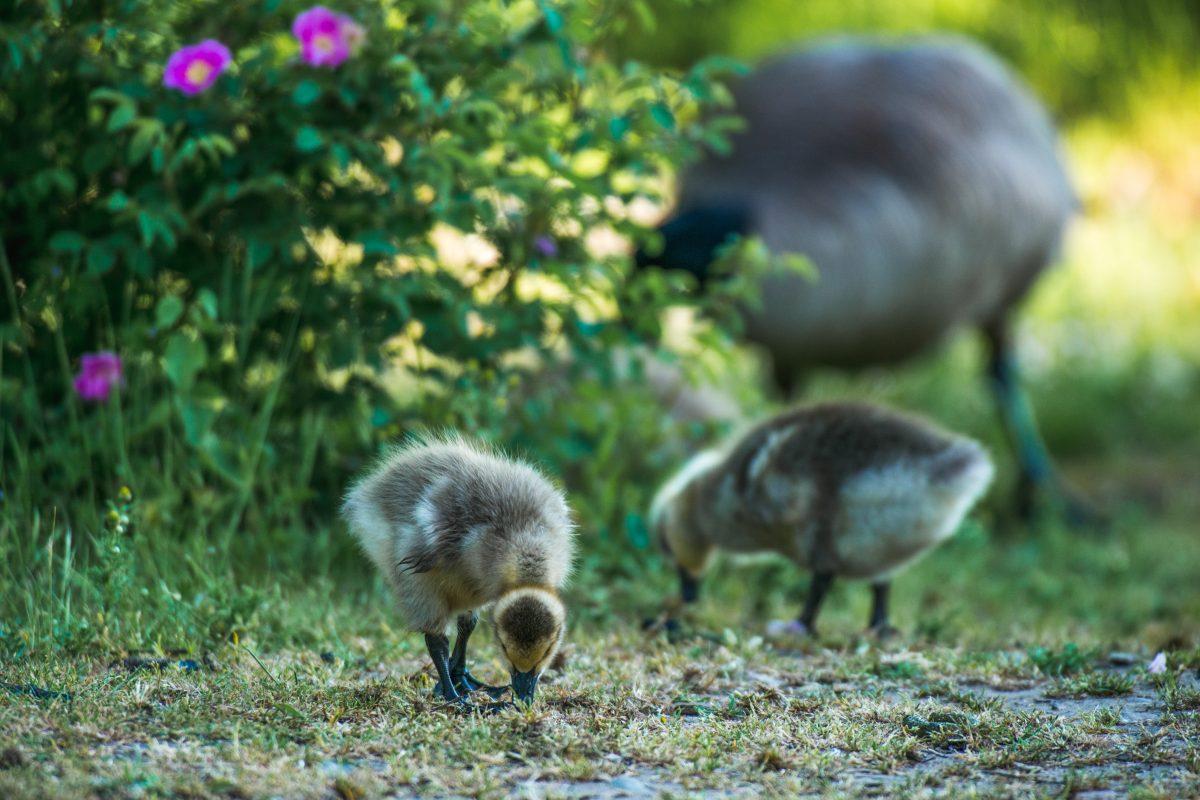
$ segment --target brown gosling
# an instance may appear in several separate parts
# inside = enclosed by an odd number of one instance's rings
[[[894,633],[888,622],[888,597],[892,577],[952,534],[993,478],[993,465],[984,449],[972,440],[941,430],[928,422],[876,406],[857,403],[830,403],[791,410],[767,420],[721,448],[697,454],[661,488],[651,508],[651,525],[678,568],[684,603],[696,601],[699,579],[716,548],[738,553],[775,552],[814,573],[800,619],[781,627],[769,626],[768,633],[815,634],[815,618],[835,576],[869,580],[875,596],[869,626],[879,636]]]
[[[434,693],[445,700],[467,705],[470,692],[483,688],[497,698],[504,690],[478,683],[467,670],[466,647],[478,620],[478,609],[491,604],[496,641],[510,671],[512,692],[517,699],[531,704],[541,673],[554,659],[564,637],[566,611],[558,593],[570,571],[573,553],[573,526],[565,496],[535,469],[454,435],[428,440],[407,442],[388,455],[349,490],[342,511],[364,552],[387,579],[402,616],[414,631],[422,632],[439,680]],[[447,633],[451,620],[456,620],[457,636],[452,654]]]

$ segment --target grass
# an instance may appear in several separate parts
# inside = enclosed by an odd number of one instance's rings
[[[771,564],[723,564],[710,579],[690,625],[706,634],[674,642],[642,633],[638,624],[670,584],[657,578],[619,601],[583,579],[570,592],[574,623],[565,668],[549,677],[533,709],[469,716],[437,706],[431,696],[433,680],[419,638],[399,630],[378,586],[347,592],[322,582],[271,601],[233,637],[182,653],[168,652],[179,642],[159,642],[163,661],[133,669],[110,651],[65,655],[47,651],[3,662],[0,681],[70,694],[70,700],[1,693],[0,797],[372,797],[393,794],[500,796],[534,785],[550,794],[619,777],[658,792],[683,796],[713,790],[766,796],[960,793],[973,786],[987,796],[1046,795],[1082,786],[1178,797],[1200,790],[1200,765],[1194,745],[1200,732],[1200,590],[1183,578],[1200,560],[1190,522],[1197,509],[1193,498],[1151,524],[1139,517],[1119,522],[1108,537],[1089,537],[1051,528],[1040,537],[1000,538],[977,523],[898,581],[896,617],[906,634],[882,646],[861,634],[866,618],[866,589],[848,584],[830,598],[819,642],[764,642],[765,619],[795,612],[786,586],[804,584],[791,569]],[[500,669],[485,627],[472,643],[477,675],[500,680]],[[1147,676],[1143,667],[1160,646],[1170,650],[1168,675]],[[1109,664],[1113,649],[1135,654],[1133,666]]]
[[[560,792],[569,784],[632,775],[645,784],[677,795],[716,789],[792,797],[799,793],[856,793],[875,785],[918,793],[995,784],[1009,797],[1068,785],[1068,774],[1086,776],[1093,786],[1141,787],[1164,796],[1182,796],[1200,786],[1188,745],[1198,732],[1196,712],[1159,710],[1130,717],[1118,702],[1094,709],[1006,701],[1005,687],[1042,687],[1036,669],[1015,650],[976,652],[940,647],[887,653],[885,657],[921,660],[921,678],[880,678],[874,649],[820,649],[800,657],[750,636],[722,644],[651,645],[628,628],[576,638],[566,670],[552,677],[533,710],[469,716],[435,707],[421,652],[390,637],[356,639],[361,656],[326,658],[304,649],[257,658],[233,645],[214,653],[215,670],[131,672],[89,659],[63,661],[5,675],[70,688],[74,700],[9,702],[0,707],[0,719],[7,736],[0,790],[11,798],[107,796],[358,797],[408,793],[501,796],[530,781]],[[1115,779],[1115,769],[1143,764],[1141,777]],[[1141,678],[1134,699],[1154,698]],[[973,694],[983,688],[992,696],[986,703]]]

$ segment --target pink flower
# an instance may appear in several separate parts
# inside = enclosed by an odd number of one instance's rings
[[[333,11],[323,6],[316,6],[296,16],[291,30],[301,45],[301,54],[304,61],[313,66],[337,67],[361,46],[365,38],[365,30],[348,16]]]
[[[164,70],[163,82],[166,87],[176,89],[187,95],[195,95],[209,88],[233,61],[228,47],[218,41],[210,39],[194,45],[186,46],[172,54]]]
[[[81,359],[81,371],[73,380],[74,389],[81,399],[88,402],[102,402],[107,401],[113,388],[123,383],[122,362],[119,356],[112,352],[103,351],[84,355]]]
[[[343,30],[343,36],[352,54],[357,53],[365,42],[366,32],[364,28],[352,19],[346,16],[342,16]]]
[[[1159,652],[1147,666],[1147,672],[1152,675],[1156,675],[1165,674],[1167,670],[1167,662],[1165,652]]]

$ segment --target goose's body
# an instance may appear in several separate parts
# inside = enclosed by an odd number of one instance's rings
[[[839,366],[884,363],[919,353],[958,326],[984,326],[1005,313],[1053,258],[1077,202],[1059,154],[1055,131],[1043,109],[1007,69],[982,49],[956,39],[931,39],[891,46],[868,40],[841,39],[768,60],[735,87],[736,108],[747,124],[728,157],[707,159],[685,175],[680,192],[678,217],[704,208],[736,208],[746,217],[745,227],[775,252],[805,254],[817,265],[819,280],[781,274],[765,279],[762,311],[747,314],[748,337],[763,344],[784,371],[822,364]]]
[[[805,254],[818,270],[816,281],[796,274],[771,274],[763,280],[761,306],[744,309],[746,337],[768,351],[778,383],[787,392],[806,369],[817,366],[854,367],[892,363],[924,352],[957,329],[970,326],[984,331],[992,349],[991,373],[1002,413],[1014,437],[1025,487],[1050,481],[1052,471],[1017,385],[1010,344],[1009,316],[1041,272],[1053,262],[1077,203],[1049,117],[1025,85],[987,51],[965,40],[935,36],[894,42],[842,36],[767,60],[733,86],[736,110],[747,126],[733,138],[730,154],[709,156],[683,175],[675,214],[660,227],[664,248],[658,257],[639,252],[639,263],[689,270],[704,280],[715,249],[732,234],[758,236],[772,252]]]
[[[793,410],[764,422],[723,449],[699,454],[663,487],[652,508],[651,520],[682,572],[686,596],[695,592],[687,586],[700,575],[713,551],[777,553],[812,571],[825,590],[834,576],[861,578],[883,587],[894,574],[950,536],[991,481],[993,469],[986,452],[975,442],[939,429],[922,420],[865,404],[833,403]],[[820,600],[819,596],[803,624],[811,628]]]
[[[565,613],[556,593],[570,572],[573,549],[572,527],[565,497],[536,470],[457,437],[411,443],[396,450],[350,490],[342,510],[365,553],[388,581],[400,611],[412,629],[426,634],[434,663],[441,673],[437,649],[452,621],[457,621],[463,662],[466,640],[474,626],[476,610],[494,603],[498,638],[514,675],[514,685],[537,677],[553,656],[562,637]],[[438,683],[445,699],[456,699],[457,692]]]

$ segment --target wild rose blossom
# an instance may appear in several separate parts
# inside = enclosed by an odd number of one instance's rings
[[[1167,662],[1165,652],[1159,652],[1147,666],[1147,672],[1152,675],[1158,675],[1165,674],[1167,670]]]
[[[102,351],[83,355],[81,359],[81,371],[74,379],[73,384],[75,391],[82,400],[89,402],[103,402],[107,401],[114,387],[119,386],[123,381],[123,372],[122,361],[118,355],[109,351]]]
[[[296,16],[291,30],[300,43],[302,59],[311,66],[337,67],[362,45],[366,34],[364,29],[348,16],[335,12],[324,6],[316,6]]]
[[[350,50],[351,54],[357,53],[365,42],[366,32],[364,28],[348,16],[342,16],[343,32],[343,36]]]
[[[217,40],[209,39],[194,45],[186,46],[177,51],[170,57],[164,70],[163,82],[166,87],[176,89],[186,95],[195,95],[208,89],[229,66],[232,61],[231,53],[227,47]]]

